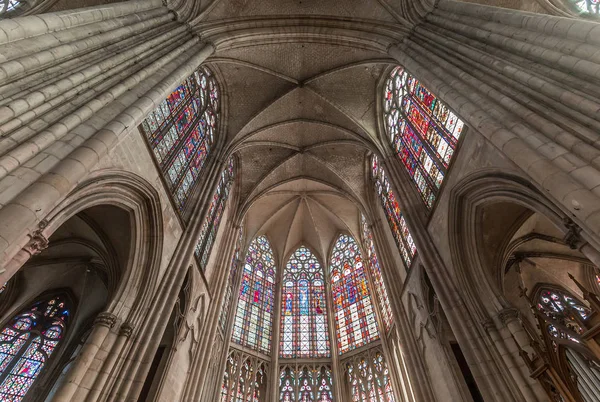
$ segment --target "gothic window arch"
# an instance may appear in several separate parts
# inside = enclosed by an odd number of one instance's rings
[[[432,208],[448,170],[464,128],[464,123],[454,112],[401,66],[397,66],[390,72],[383,89],[383,121],[388,139],[414,183],[427,208]]]
[[[233,328],[232,341],[242,346],[270,355],[271,349],[276,267],[272,249],[266,236],[262,235],[257,237],[250,243],[245,259],[236,314]]]
[[[373,155],[371,163],[371,172],[377,193],[379,197],[395,241],[406,268],[409,268],[415,255],[417,250],[412,237],[390,184],[383,168],[380,164],[377,156]]]
[[[381,347],[376,347],[370,349],[363,353],[351,357],[345,360],[342,364],[345,374],[347,382],[347,388],[346,392],[352,402],[394,402],[395,399],[389,371]]]
[[[175,204],[180,213],[184,212],[189,195],[198,181],[205,163],[214,143],[214,138],[219,122],[219,112],[220,94],[218,85],[212,73],[208,68],[201,66],[167,97],[155,110],[151,112],[142,123],[140,128],[150,147],[170,193]]]
[[[539,347],[540,353],[544,353],[544,358],[561,378],[566,387],[556,387],[551,377],[544,373],[541,383],[550,395],[557,395],[559,389],[569,395],[569,399],[592,402],[597,400],[596,395],[600,394],[600,387],[598,381],[600,377],[600,366],[581,335],[591,328],[589,321],[593,311],[574,296],[561,287],[553,285],[538,285],[533,297],[534,306],[538,320],[538,325],[542,332],[543,344]]]
[[[332,369],[330,365],[314,363],[316,364],[288,364],[280,367],[279,384],[279,402],[299,402],[308,401],[329,402],[333,402],[333,388]]]
[[[232,258],[231,265],[225,292],[223,299],[219,320],[220,329],[223,335],[225,333],[228,319],[234,292],[234,288],[238,278],[239,268],[241,264],[240,257],[243,239],[243,225],[239,230],[233,257]]]
[[[0,400],[22,401],[64,338],[68,326],[71,313],[69,304],[65,296],[57,295],[36,302],[13,317],[4,327],[0,333]]]
[[[361,213],[361,222],[363,233],[363,240],[364,248],[367,254],[369,270],[378,299],[382,317],[382,319],[387,331],[391,329],[394,319],[393,315],[387,290],[384,283],[380,265],[375,249],[372,233],[367,222],[365,217]]]
[[[214,193],[206,216],[205,217],[195,251],[201,269],[205,270],[214,243],[230,191],[231,186],[234,179],[234,161],[232,156],[228,161],[227,165],[221,174],[220,180]]]
[[[281,325],[280,358],[303,358],[330,357],[330,352],[325,295],[325,281],[323,268],[312,252],[306,246],[300,246],[292,255],[283,270],[282,290]]]
[[[591,314],[591,310],[576,298],[564,290],[553,286],[540,286],[536,293],[537,296],[535,300],[537,310],[541,313],[541,317],[546,321],[546,329],[548,334],[556,340],[567,340],[579,343],[579,335],[585,331],[581,323],[588,319]]]
[[[235,350],[231,350],[227,357],[223,382],[221,387],[220,402],[261,402],[266,401],[268,364],[260,358]]]
[[[345,234],[341,234],[336,239],[331,256],[329,270],[335,317],[338,351],[342,354],[370,343],[380,338],[373,306],[368,288],[368,282],[361,253],[358,245],[354,238]]]

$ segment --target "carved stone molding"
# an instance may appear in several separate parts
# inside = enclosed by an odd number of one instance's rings
[[[124,336],[127,338],[129,338],[132,334],[134,329],[132,325],[128,323],[123,323],[125,324],[121,325],[119,332],[119,336]]]
[[[94,321],[94,325],[96,325],[105,326],[109,328],[113,328],[117,320],[117,318],[114,314],[106,312],[105,312],[98,314],[98,315]]]
[[[489,319],[484,321],[483,320],[482,324],[486,332],[497,331],[496,325],[492,319]]]
[[[48,247],[49,243],[48,239],[46,237],[42,232],[43,228],[39,228],[32,233],[28,235],[30,239],[27,244],[22,249],[31,256],[36,255]]]
[[[581,243],[581,239],[580,234],[582,229],[568,217],[562,219],[564,224],[567,229],[564,239],[565,243],[572,249],[577,249],[580,243]]]
[[[511,321],[519,318],[520,314],[518,310],[514,308],[508,308],[501,310],[498,314],[498,318],[501,320],[504,325],[508,325],[506,324]]]

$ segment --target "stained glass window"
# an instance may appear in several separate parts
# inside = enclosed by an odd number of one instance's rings
[[[224,334],[226,330],[227,321],[229,316],[229,312],[231,305],[231,301],[233,297],[233,290],[238,277],[238,273],[240,264],[240,255],[243,237],[243,229],[240,229],[239,231],[234,254],[232,258],[230,270],[226,287],[225,294],[223,298],[219,321],[221,332]]]
[[[416,247],[405,220],[402,214],[394,193],[386,176],[384,169],[380,166],[377,156],[372,156],[372,176],[375,184],[376,190],[379,196],[388,222],[396,243],[407,269],[410,267],[413,258],[417,251]]]
[[[201,67],[178,87],[152,112],[148,115],[141,125],[141,129],[151,148],[169,189],[179,210],[182,211],[193,187],[197,182],[201,172],[214,141],[214,134],[217,129],[219,114],[219,92],[218,85],[209,69]]]
[[[14,10],[21,5],[21,1],[19,0],[1,0],[0,3],[0,18],[6,13]]]
[[[395,398],[391,382],[389,370],[380,348],[373,348],[361,354],[354,356],[343,363],[347,380],[349,385],[352,402],[394,402]]]
[[[293,365],[285,365],[280,368],[279,389],[279,401],[282,402],[333,402],[333,386],[331,368],[329,365],[307,364],[301,366]]]
[[[195,253],[200,265],[201,269],[205,270],[217,233],[222,216],[225,209],[226,203],[234,176],[234,169],[233,158],[230,158],[226,167],[221,174],[221,178],[213,195],[209,209],[202,226],[200,235],[196,246]]]
[[[380,307],[384,324],[387,330],[389,331],[393,322],[393,315],[387,291],[383,279],[381,269],[375,249],[372,233],[365,218],[361,213],[361,222],[363,233],[364,248],[368,255],[368,265],[371,278],[374,283],[379,302]]]
[[[398,66],[392,70],[383,89],[384,123],[389,140],[415,184],[423,200],[428,208],[432,207],[448,169],[460,137],[463,132],[464,124],[452,110],[402,67]]]
[[[585,332],[579,323],[588,319],[591,313],[591,310],[573,297],[556,289],[541,289],[537,301],[537,308],[546,318],[548,325],[547,329],[549,334],[553,337],[567,339],[578,342],[577,336]]]
[[[570,0],[575,6],[578,11],[583,14],[587,14],[596,16],[600,15],[600,0]]]
[[[274,299],[274,289],[276,268],[273,253],[268,240],[265,236],[258,236],[251,242],[245,260],[236,314],[233,329],[232,340],[236,343],[259,351],[270,356],[271,345]]]
[[[267,363],[260,359],[235,350],[231,350],[227,358],[224,379],[221,388],[221,402],[264,402],[266,399],[267,388],[266,390]]]
[[[357,244],[353,237],[343,234],[338,237],[333,250],[330,263],[331,289],[334,307],[338,348],[340,354],[367,344],[379,338],[379,335],[369,291],[361,253]]]
[[[32,307],[17,315],[5,326],[0,334],[0,400],[17,402],[23,400],[35,380],[43,369],[46,363],[62,339],[67,326],[70,313],[62,297],[55,297],[44,301],[35,303]]]
[[[330,353],[325,296],[325,288],[323,268],[308,248],[301,246],[296,250],[287,263],[283,273],[283,282],[281,316],[281,329],[280,356],[285,358],[306,357],[328,357]]]

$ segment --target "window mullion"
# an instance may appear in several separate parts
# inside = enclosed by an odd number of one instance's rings
[[[5,369],[0,375],[0,385],[3,384],[6,379],[10,374],[15,365],[18,363],[23,355],[27,350],[33,341],[38,335],[36,335],[31,331],[28,338],[25,343],[21,347],[19,351],[13,357],[10,362]],[[19,337],[17,336],[15,339]]]

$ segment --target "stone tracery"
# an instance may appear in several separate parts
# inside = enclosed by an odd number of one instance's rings
[[[132,1],[73,11],[61,1],[46,0],[4,13],[7,19],[31,13],[36,16],[0,21],[0,269],[9,294],[0,296],[5,325],[27,297],[41,294],[31,281],[38,268],[71,275],[76,300],[94,301],[56,359],[56,368],[33,383],[42,400],[101,400],[262,401],[265,397],[330,401],[372,398],[404,401],[483,400],[498,401],[593,400],[598,353],[591,327],[597,313],[595,266],[600,262],[598,219],[598,24],[577,16],[576,3],[548,0],[525,3],[480,0],[505,9],[453,1],[345,1],[336,8],[326,2],[156,1]],[[329,260],[341,232],[355,244],[354,261],[341,271],[364,276],[333,297],[304,298],[305,281],[295,288],[297,319],[327,319],[325,331],[287,331],[287,296],[281,292],[287,259],[303,246],[325,269],[320,276],[326,290],[332,288]],[[255,301],[255,288],[239,297],[238,289],[267,262],[257,255],[247,269],[237,261],[263,237],[269,239],[267,288],[264,311],[240,324],[233,309]],[[357,328],[368,343],[336,343],[336,308],[370,293],[370,318]],[[189,336],[180,336],[170,318],[188,272],[194,272],[195,283],[185,304]],[[331,352],[310,356],[292,353],[309,333],[328,333]],[[454,131],[434,118],[448,112],[469,128],[459,147]],[[196,95],[171,108],[163,100],[185,90]],[[540,288],[545,313],[529,308]],[[571,313],[558,318],[557,302]],[[96,0],[82,0],[77,6],[98,6]],[[204,121],[193,136],[193,121]],[[598,13],[588,1],[588,14]]]

